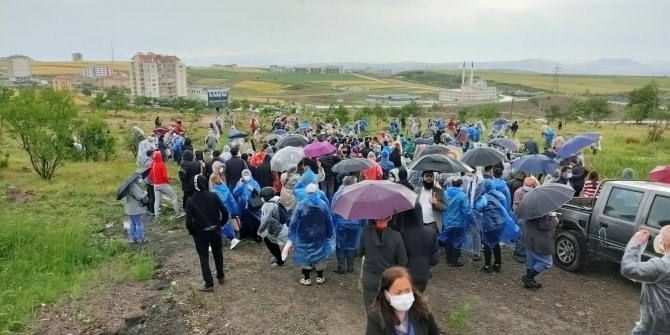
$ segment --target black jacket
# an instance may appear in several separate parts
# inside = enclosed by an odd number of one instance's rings
[[[239,157],[236,156],[231,158],[224,163],[226,167],[225,170],[226,183],[231,190],[235,187],[238,181],[240,180],[242,171],[248,167],[247,163]]]
[[[510,194],[513,198],[515,192],[520,188],[523,186],[524,181],[522,180],[520,180],[515,177],[515,178],[509,181],[508,184],[507,183],[510,193]]]
[[[215,157],[210,160],[206,162],[205,167],[204,176],[209,179],[209,178],[213,172],[213,163],[217,161],[221,161],[220,162],[225,164],[223,160],[219,157]]]
[[[338,157],[332,154],[330,154],[319,159],[319,160],[324,171],[325,177],[329,177],[331,178],[336,176],[336,173],[333,172],[332,169],[334,165],[341,161],[342,160]]]
[[[425,227],[419,222],[407,223],[401,235],[403,239],[408,258],[407,267],[413,279],[417,282],[427,281],[430,277],[430,267],[437,265],[439,261],[438,256],[438,250],[437,233],[433,230]]]
[[[402,165],[401,154],[394,150],[390,153],[389,158],[389,160],[393,163],[395,168],[400,168]]]
[[[182,160],[180,164],[181,168],[179,175],[181,183],[182,191],[187,192],[194,192],[194,177],[201,173],[201,166],[199,161],[194,161],[194,154],[190,151],[185,151]]]
[[[228,219],[228,212],[219,198],[214,193],[207,191],[207,180],[202,176],[198,176],[199,183],[199,187],[202,191],[196,191],[193,196],[189,197],[186,203],[186,226],[190,235],[195,235],[202,232],[209,231],[219,231],[221,227]]]
[[[409,312],[412,326],[413,326],[415,335],[440,335],[440,330],[432,314],[430,314],[428,319],[421,319],[412,312],[411,308]],[[366,335],[396,335],[393,320],[387,320],[384,330],[381,326],[381,321],[378,316],[372,313],[368,313],[368,318],[366,330]]]
[[[257,169],[254,178],[259,184],[261,188],[266,187],[272,187],[275,176],[274,172],[271,169],[270,161],[272,156],[266,155],[263,162]]]

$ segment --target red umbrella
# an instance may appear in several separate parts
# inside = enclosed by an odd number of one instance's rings
[[[161,136],[165,135],[168,131],[169,130],[163,127],[158,127],[154,129],[153,133],[157,136]]]
[[[658,166],[652,170],[649,174],[649,180],[655,182],[659,182],[663,183],[670,184],[670,165],[665,165],[667,166]]]

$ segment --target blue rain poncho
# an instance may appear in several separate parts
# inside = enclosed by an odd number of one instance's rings
[[[519,238],[520,230],[516,223],[516,219],[506,210],[504,204],[505,198],[503,194],[496,190],[492,180],[486,180],[481,184],[481,188],[478,187],[477,193],[481,193],[475,202],[475,210],[482,214],[482,230],[484,234],[482,239],[486,245],[492,247],[501,241],[508,243]]]
[[[469,137],[473,142],[479,142],[480,140],[480,135],[481,133],[479,129],[475,127],[469,127],[471,128],[467,128]]]
[[[349,220],[333,212],[333,220],[336,233],[336,245],[338,249],[351,250],[357,250],[362,229],[366,224],[366,220]],[[332,203],[335,204],[343,192],[345,187],[341,186],[335,194],[334,194]]]
[[[253,219],[260,220],[261,214],[260,208],[256,209],[251,209],[248,207],[248,203],[252,196],[252,191],[247,188],[247,185],[250,184],[253,188],[257,195],[260,191],[260,186],[254,179],[250,179],[247,183],[242,182],[244,181],[239,181],[233,191],[233,194],[236,200],[240,214],[240,219],[242,224],[248,225],[253,222]],[[244,228],[253,229],[253,226],[246,226]]]
[[[460,188],[450,187],[444,192],[447,203],[447,211],[442,213],[442,231],[439,238],[441,242],[446,242],[450,231],[454,229],[460,229],[467,230],[470,225],[475,221],[474,214],[469,204],[468,198],[464,191]],[[467,234],[461,234],[462,237],[460,241],[455,241],[455,246],[462,250],[467,246]]]
[[[310,183],[318,184],[317,175],[310,169],[308,167],[293,188],[293,191],[297,202],[299,202],[306,198],[307,195],[306,188]],[[317,190],[316,192],[317,196],[326,202],[326,204],[330,205],[326,195],[323,191]]]
[[[295,263],[302,266],[311,266],[325,260],[334,253],[336,239],[331,211],[329,205],[325,202],[316,194],[311,194],[297,204],[292,216],[288,234],[288,240],[292,242],[294,250],[293,258]]]
[[[395,167],[393,163],[389,160],[389,152],[386,151],[382,151],[381,156],[380,165],[383,171],[384,176],[388,176],[389,172]],[[389,146],[389,151],[391,151]]]
[[[213,186],[212,191],[222,202],[229,214],[227,223],[222,226],[221,231],[222,235],[232,240],[235,236],[235,232],[231,224],[231,219],[235,216],[239,216],[239,208],[232,194],[226,184],[219,184]]]
[[[553,142],[554,134],[553,129],[549,128],[548,128],[545,133],[544,135],[545,137],[545,146],[547,147],[551,147]]]
[[[390,125],[390,129],[391,133],[399,133],[400,131],[399,125],[397,121],[395,119],[391,121]]]
[[[505,205],[505,209],[509,212],[512,212],[512,198],[508,187],[507,184],[504,180],[498,179],[494,179],[496,180],[493,180],[494,185],[494,189],[499,192],[504,196],[504,202],[502,201],[503,199],[498,199]]]

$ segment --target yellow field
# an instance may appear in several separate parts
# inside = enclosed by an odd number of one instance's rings
[[[50,62],[32,61],[32,71],[33,75],[52,75],[75,74],[81,73],[81,69],[95,65],[112,66],[116,71],[127,72],[129,71],[129,62],[113,61],[90,61],[74,62],[70,61],[62,62]]]
[[[263,81],[245,80],[234,85],[234,87],[239,88],[253,90],[267,93],[276,94],[285,92],[284,88],[287,86],[275,83]]]

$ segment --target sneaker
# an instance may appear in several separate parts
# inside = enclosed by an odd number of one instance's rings
[[[239,239],[235,238],[234,237],[231,241],[230,248],[230,250],[234,249],[241,241]]]
[[[172,218],[177,219],[178,219],[183,217],[187,215],[186,214],[183,210],[181,213],[177,214]]]
[[[299,280],[300,284],[307,286],[310,286],[311,284],[311,279],[305,279],[303,278]]]
[[[277,261],[276,257],[272,256],[274,257],[271,257],[270,262],[272,263],[276,263]]]
[[[325,281],[325,277],[317,277],[316,281],[318,285],[319,284],[323,284]]]
[[[527,256],[516,253],[514,253],[513,255],[513,259],[519,263],[525,263],[526,261],[526,257]]]
[[[492,273],[493,271],[492,267],[490,266],[486,266],[486,265],[482,267],[481,270],[482,271],[486,273]]]
[[[459,261],[455,263],[449,263],[449,266],[454,267],[461,267],[465,264],[464,263]]]
[[[480,255],[476,254],[472,256],[472,261],[476,262],[481,260],[481,259]]]
[[[283,266],[283,262],[282,264],[280,264],[275,261],[276,262],[274,262],[269,266],[274,267]]]
[[[199,291],[204,292],[213,292],[213,286],[205,286],[201,288],[200,287]]]
[[[492,270],[497,273],[500,273],[501,271],[501,264],[495,264],[492,266]]]
[[[542,285],[538,283],[533,279],[529,278],[525,275],[521,277],[522,282],[524,283],[524,288],[533,289],[538,289],[542,287]]]

